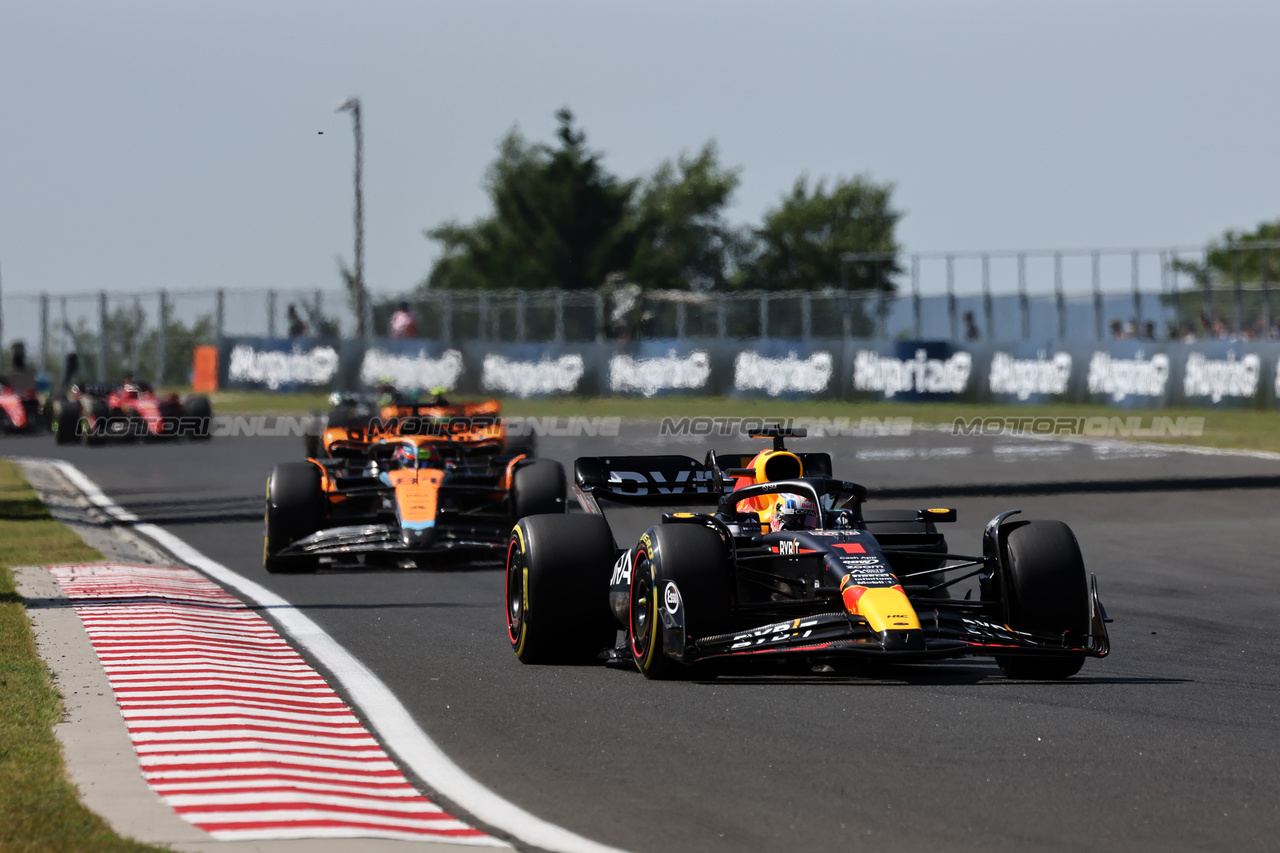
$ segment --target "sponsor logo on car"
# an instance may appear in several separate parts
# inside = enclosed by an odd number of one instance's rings
[[[673,582],[668,581],[664,591],[664,604],[668,613],[675,614],[679,609],[681,605],[681,599],[677,587]]]

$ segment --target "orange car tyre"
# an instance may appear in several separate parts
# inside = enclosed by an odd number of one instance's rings
[[[674,582],[683,606],[686,637],[696,639],[723,634],[729,630],[732,587],[732,569],[727,548],[716,533],[704,526],[692,524],[670,524],[648,528],[634,552],[628,614],[627,640],[635,665],[647,679],[695,678],[708,672],[680,663],[664,654],[661,610],[666,599],[668,582]]]
[[[318,558],[311,556],[279,555],[280,551],[289,545],[317,531],[321,523],[322,494],[319,468],[305,461],[277,464],[268,478],[266,500],[264,556],[264,566],[269,573],[295,573],[313,571],[317,568]]]
[[[1007,575],[1006,582],[1010,628],[1066,636],[1073,642],[1083,644],[1089,629],[1089,593],[1083,558],[1071,529],[1060,521],[1032,520],[1004,524]],[[996,660],[1006,677],[1018,679],[1063,679],[1078,673],[1083,664],[1084,654],[1045,657],[1013,655],[997,656]]]
[[[608,523],[600,516],[583,514],[526,516],[513,527],[506,563],[506,608],[508,635],[516,657],[525,664],[589,662],[613,644],[618,627],[607,606],[608,585],[616,551]]]

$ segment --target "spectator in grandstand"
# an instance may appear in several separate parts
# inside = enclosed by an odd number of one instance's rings
[[[416,338],[418,334],[415,317],[408,301],[402,300],[393,314],[389,323],[388,334],[390,338],[405,339]]]
[[[973,341],[979,340],[981,336],[980,331],[976,323],[973,311],[966,311],[963,316],[965,327],[965,336],[966,340]]]
[[[1111,335],[1114,340],[1121,340],[1125,339],[1125,333],[1121,321],[1117,318],[1110,320],[1109,327]]]
[[[309,330],[308,325],[303,321],[298,312],[295,304],[288,304],[287,312],[288,328],[287,333],[289,338],[297,338],[306,336]]]
[[[1147,321],[1143,324],[1140,339],[1144,340],[1153,341],[1155,340],[1155,325],[1153,321]]]

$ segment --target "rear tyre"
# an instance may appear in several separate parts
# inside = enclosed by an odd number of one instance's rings
[[[276,464],[268,480],[266,498],[264,556],[264,567],[270,573],[294,573],[315,571],[318,565],[318,557],[305,555],[290,555],[282,556],[278,553],[289,545],[314,533],[319,529],[322,519],[322,500],[320,470],[308,461]]]
[[[190,418],[200,418],[200,424],[195,433],[188,434],[191,441],[206,441],[212,438],[212,410],[210,402],[206,396],[200,395],[194,395],[186,398],[183,404],[183,416]]]
[[[628,645],[637,668],[649,679],[695,678],[700,670],[668,658],[664,652],[661,610],[667,594],[667,581],[675,582],[683,604],[686,641],[726,633],[729,629],[732,572],[728,550],[717,534],[709,529],[689,522],[650,527],[635,550],[631,576],[627,632]]]
[[[537,434],[531,431],[527,435],[523,436],[515,437],[508,436],[505,444],[505,452],[512,456],[522,454],[531,458],[537,456]]]
[[[110,411],[105,400],[93,396],[80,401],[81,416],[78,420],[82,425],[80,436],[82,443],[87,446],[95,446],[103,444],[106,439],[106,420],[110,415]]]
[[[566,481],[563,467],[558,462],[548,459],[535,459],[521,465],[514,471],[511,489],[512,510],[515,521],[527,516],[545,514],[564,514],[566,502]]]
[[[513,528],[506,563],[506,603],[508,636],[517,658],[525,664],[589,662],[614,643],[617,627],[608,608],[609,581],[616,550],[608,524],[602,516],[554,514],[523,517]]]
[[[78,402],[60,396],[51,402],[51,425],[55,439],[55,443],[61,445],[74,443],[77,437],[76,430],[81,418],[81,408]]]
[[[1004,526],[1007,574],[1005,582],[1010,627],[1021,630],[1065,636],[1069,642],[1084,644],[1089,630],[1088,584],[1082,556],[1076,539],[1068,526],[1060,521],[1035,520],[1009,523]],[[1063,679],[1078,673],[1084,662],[1083,653],[1049,657],[1012,655],[995,657],[1005,676],[1018,679]]]

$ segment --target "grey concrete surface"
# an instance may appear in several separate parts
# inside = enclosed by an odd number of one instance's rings
[[[521,807],[588,837],[634,850],[938,850],[1009,851],[1271,849],[1280,830],[1280,702],[1280,558],[1276,546],[1280,460],[1256,456],[1207,456],[1160,448],[921,433],[898,437],[810,439],[796,448],[832,451],[837,475],[869,485],[874,506],[916,505],[913,497],[880,500],[876,494],[927,495],[933,487],[964,485],[941,503],[957,506],[961,519],[948,534],[954,551],[976,551],[982,524],[1002,509],[1022,507],[1027,517],[1059,518],[1073,527],[1111,615],[1113,654],[1064,683],[1012,683],[985,659],[867,670],[856,676],[779,672],[693,683],[649,683],[635,673],[598,667],[526,667],[515,661],[505,638],[500,571],[336,573],[305,576],[267,576],[260,567],[262,484],[274,462],[300,458],[299,439],[218,440],[205,447],[146,445],[99,449],[46,447],[72,461],[128,508],[296,604],[384,679],[437,742],[469,773]],[[542,439],[543,453],[568,463],[579,454],[660,452],[751,449],[750,440],[670,440],[651,425],[626,425],[620,438]]]

